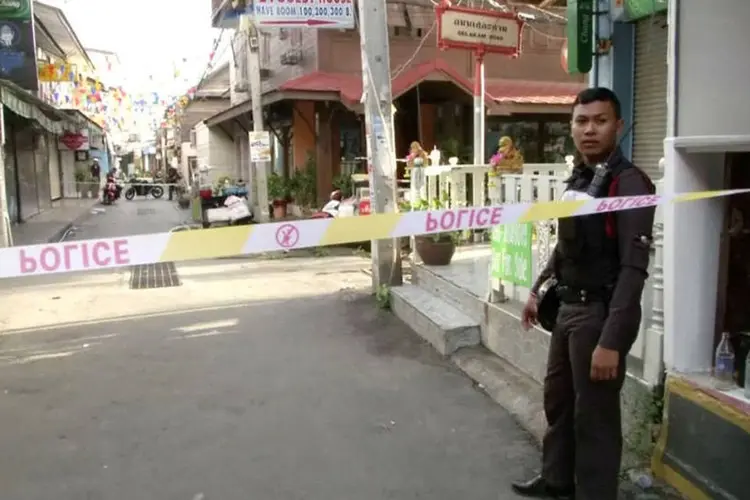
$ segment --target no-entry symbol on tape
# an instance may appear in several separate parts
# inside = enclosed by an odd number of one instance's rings
[[[283,224],[277,229],[275,238],[278,245],[284,248],[291,248],[297,245],[299,238],[299,231],[294,225],[290,224]]]

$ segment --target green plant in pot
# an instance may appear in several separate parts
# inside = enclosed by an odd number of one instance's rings
[[[287,208],[290,198],[290,183],[287,179],[275,172],[272,172],[268,178],[267,184],[268,188],[268,194],[273,210],[273,219],[281,219],[287,217]]]
[[[415,250],[419,257],[425,265],[436,266],[445,266],[449,265],[455,252],[456,247],[461,239],[461,231],[449,231],[415,236]],[[423,199],[413,204],[406,203],[399,206],[400,211],[429,210],[439,210],[444,207],[443,203],[437,199],[431,202]]]
[[[75,168],[74,177],[76,183],[77,191],[82,198],[87,198],[90,189],[88,183],[92,182],[92,178],[90,174],[86,169],[82,167]]]

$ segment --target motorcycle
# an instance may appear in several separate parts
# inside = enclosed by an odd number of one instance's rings
[[[112,178],[108,178],[105,184],[102,199],[103,204],[110,205],[120,198],[122,187]]]
[[[161,185],[155,184],[146,179],[130,178],[129,183],[131,184],[125,193],[125,197],[128,201],[132,201],[137,196],[147,196],[150,194],[153,198],[158,199],[164,195],[164,189]]]

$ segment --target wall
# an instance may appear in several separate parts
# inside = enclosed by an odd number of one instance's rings
[[[60,153],[61,167],[63,182],[63,197],[68,198],[73,198],[77,197],[77,191],[75,179],[75,170],[76,166],[75,157],[75,153],[72,151],[61,150]]]
[[[315,113],[315,103],[312,101],[296,101],[294,104],[292,131],[292,151],[293,156],[292,161],[293,169],[303,169],[309,153],[316,154]]]
[[[747,26],[750,19],[750,3],[746,0],[723,0],[719,2],[707,2],[703,0],[681,0],[674,2],[679,30],[676,40],[676,127],[675,136],[732,135],[750,135],[750,99],[737,99],[747,95],[747,83],[750,79],[750,65],[744,63],[744,49],[750,46],[750,31]],[[705,33],[706,37],[693,36],[696,33]]]
[[[572,77],[563,70],[561,64],[561,40],[548,38],[537,34],[541,31],[555,37],[564,37],[564,26],[551,24],[533,28],[537,31],[524,30],[522,55],[516,59],[498,55],[488,55],[485,60],[485,78],[509,78],[529,80],[573,81],[585,81],[583,76]],[[440,57],[444,59],[467,78],[474,78],[474,56],[470,51],[454,50],[441,51],[438,47],[434,29],[418,51],[416,51],[423,39],[402,35],[390,36],[391,68],[397,68],[409,60],[411,66]],[[361,52],[358,32],[353,31],[341,32],[334,30],[319,30],[318,65],[321,71],[361,74]]]
[[[235,176],[235,149],[234,142],[222,131],[218,129],[211,129],[201,122],[195,126],[196,134],[196,154],[199,167],[203,165],[207,165],[211,167],[211,177],[214,181],[223,176]]]

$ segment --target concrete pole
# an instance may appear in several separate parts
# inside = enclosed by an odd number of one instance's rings
[[[265,132],[263,117],[260,56],[259,51],[260,34],[247,15],[242,15],[241,20],[241,29],[247,33],[246,41],[247,47],[247,66],[252,108],[253,132]],[[254,177],[256,183],[255,189],[260,222],[267,222],[270,217],[269,211],[268,180],[271,166],[271,162],[255,162],[255,176],[252,175],[252,165],[249,161],[248,183],[248,191],[254,188],[249,183]],[[259,43],[251,44],[252,37],[256,39]]]
[[[5,164],[5,157],[4,152],[5,140],[4,113],[4,105],[0,101],[0,227],[0,248],[4,248],[12,246],[12,239],[6,193]]]
[[[364,102],[369,179],[371,194],[371,202],[374,213],[388,213],[397,211],[397,175],[392,106],[391,75],[386,5],[386,0],[358,1],[361,49]],[[399,239],[372,241],[372,270],[373,288],[375,292],[382,286],[397,286],[402,284],[402,272]]]

